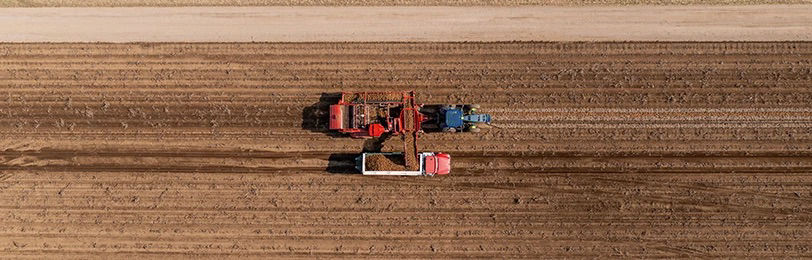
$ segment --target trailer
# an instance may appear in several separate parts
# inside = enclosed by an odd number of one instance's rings
[[[419,164],[419,168],[415,169],[407,169],[404,159],[405,153],[394,152],[396,153],[364,153],[356,159],[356,168],[364,175],[412,176],[422,176],[445,175],[450,173],[450,154],[438,153],[426,152],[418,153]]]

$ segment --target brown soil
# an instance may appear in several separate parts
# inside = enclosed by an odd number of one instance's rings
[[[406,169],[404,160],[403,156],[399,155],[387,155],[375,154],[373,155],[368,155],[366,158],[366,170],[371,171],[405,171]]]
[[[639,43],[522,43],[114,44],[0,44],[0,253],[10,258],[176,258],[180,257],[325,258],[610,258],[807,258],[812,231],[812,94],[812,42]],[[301,128],[325,121],[301,114],[310,106],[327,107],[319,101],[322,94],[346,91],[400,91],[412,89],[421,93],[421,102],[429,104],[479,104],[494,116],[494,128],[480,134],[421,134],[421,150],[447,152],[453,156],[453,175],[434,178],[371,177],[354,174],[328,174],[325,169],[332,166],[351,172],[363,141],[329,135],[320,128]]]
[[[383,141],[383,142],[381,146],[381,151],[384,152],[405,152],[404,149],[405,148],[404,141],[401,136],[393,136],[395,137],[390,137]]]

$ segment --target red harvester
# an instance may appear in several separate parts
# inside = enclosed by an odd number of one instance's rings
[[[386,133],[397,135],[409,132],[420,131],[424,115],[419,112],[421,105],[415,102],[415,94],[412,90],[408,92],[371,92],[343,93],[338,103],[330,106],[330,114],[329,129],[349,134],[352,138],[365,138],[378,137]]]

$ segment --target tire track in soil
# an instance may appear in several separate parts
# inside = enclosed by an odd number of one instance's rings
[[[205,256],[372,257],[479,257],[542,258],[625,256],[630,257],[809,257],[812,159],[812,88],[812,44],[805,42],[629,43],[483,43],[109,44],[0,44],[0,169],[5,179],[0,200],[0,251],[17,256],[77,255],[164,256],[192,253]],[[476,103],[494,115],[496,127],[477,135],[427,134],[419,136],[423,150],[450,152],[455,161],[452,176],[441,178],[369,178],[350,173],[353,154],[361,150],[364,142],[326,134],[326,108],[333,92],[416,90],[424,103]]]

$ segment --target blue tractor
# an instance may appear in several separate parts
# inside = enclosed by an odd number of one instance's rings
[[[423,124],[423,129],[430,131],[455,132],[479,132],[481,128],[489,125],[492,117],[488,114],[482,114],[478,113],[479,105],[475,104],[469,104],[467,105],[444,105],[424,106],[422,112],[430,118]]]

